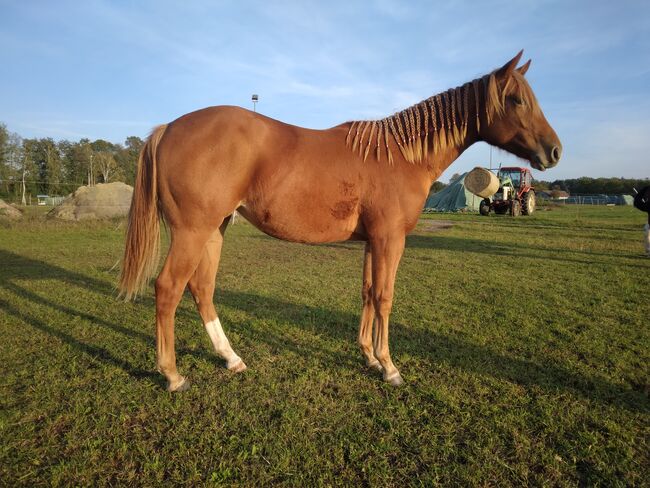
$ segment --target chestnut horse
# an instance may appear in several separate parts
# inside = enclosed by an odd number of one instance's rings
[[[231,215],[236,211],[264,233],[283,240],[312,243],[354,240],[366,241],[363,269],[362,307],[358,343],[368,365],[382,371],[384,380],[395,386],[403,381],[389,354],[389,316],[392,306],[395,276],[405,245],[405,237],[416,225],[431,184],[464,150],[477,141],[485,141],[528,161],[539,171],[557,165],[561,152],[560,140],[545,118],[524,75],[531,61],[517,68],[522,52],[502,67],[476,80],[432,97],[382,120],[348,122],[326,130],[312,130],[289,125],[241,108],[225,106],[207,108],[186,115],[153,130],[141,152],[129,219],[120,288],[128,300],[142,290],[156,271],[159,251],[160,217],[165,219],[171,234],[171,244],[163,267],[155,283],[157,358],[158,369],[168,379],[168,391],[185,390],[189,384],[177,371],[174,343],[174,315],[185,288],[189,287],[216,351],[234,373],[247,369],[243,361],[233,350],[223,330],[212,300],[224,234]]]

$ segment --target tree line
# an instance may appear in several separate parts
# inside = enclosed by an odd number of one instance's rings
[[[120,181],[134,185],[138,156],[144,142],[141,138],[134,136],[127,137],[123,145],[113,143],[100,139],[93,141],[85,138],[78,141],[61,140],[56,142],[51,138],[23,138],[18,134],[8,131],[6,125],[0,123],[0,198],[16,201],[23,200],[25,195],[47,194],[51,196],[64,196],[83,185]],[[581,178],[550,181],[536,180],[534,184],[537,190],[562,190],[572,194],[633,194],[633,188],[639,189],[650,184],[650,179],[610,178],[599,178],[581,177]],[[437,181],[431,187],[432,194],[446,187],[444,183]],[[456,174],[451,177],[452,182],[460,174]]]
[[[141,138],[134,136],[127,137],[123,145],[100,139],[92,141],[86,138],[75,141],[64,140],[56,141],[51,138],[25,138],[8,130],[5,124],[0,123],[0,198],[16,201],[24,201],[26,195],[47,194],[51,196],[65,196],[83,185],[120,181],[134,185],[138,156],[144,142]]]
[[[650,181],[649,177],[636,179],[632,178],[615,178],[617,177],[603,178],[580,177],[575,179],[560,179],[552,181],[537,180],[533,180],[533,185],[537,191],[554,190],[558,190],[565,191],[570,194],[579,195],[600,194],[617,195],[621,194],[634,195],[634,189],[639,190],[644,187],[650,185]],[[431,187],[430,193],[436,193],[448,185],[436,180]],[[461,173],[456,173],[450,177],[450,182],[461,176]]]
[[[612,195],[623,194],[634,195],[634,189],[639,190],[644,187],[650,185],[650,179],[646,177],[645,179],[623,178],[599,178],[581,177],[574,179],[568,179],[556,180],[551,182],[545,181],[535,181],[536,188],[541,189],[565,191],[570,194],[608,194]]]

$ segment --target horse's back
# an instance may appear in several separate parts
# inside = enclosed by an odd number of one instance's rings
[[[185,222],[192,226],[207,217],[212,226],[237,208],[255,225],[266,233],[283,239],[312,242],[339,240],[351,238],[357,228],[362,187],[362,173],[357,169],[358,159],[344,146],[345,131],[342,127],[326,130],[312,130],[290,125],[238,107],[219,106],[206,108],[183,116],[169,124],[159,147],[158,162],[159,193],[165,217],[172,222]]]

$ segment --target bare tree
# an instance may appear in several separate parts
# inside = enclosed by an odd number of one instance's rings
[[[118,168],[118,165],[115,159],[114,155],[108,152],[100,152],[96,153],[93,159],[102,177],[103,183],[108,183],[111,176],[115,173]]]

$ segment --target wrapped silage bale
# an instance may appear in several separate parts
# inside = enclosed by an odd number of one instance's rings
[[[480,167],[476,167],[466,175],[464,183],[466,188],[472,193],[483,198],[487,198],[495,194],[499,187],[499,180],[490,170]]]

